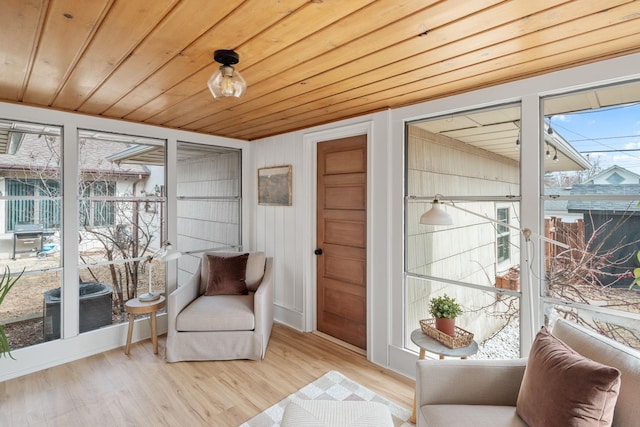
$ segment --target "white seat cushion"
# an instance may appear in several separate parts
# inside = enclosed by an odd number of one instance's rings
[[[433,405],[426,405],[420,408],[421,414],[426,423],[421,425],[429,427],[473,426],[474,427],[528,427],[516,413],[516,406],[471,405],[435,404]]]
[[[176,319],[176,329],[181,332],[192,331],[202,331],[206,332],[215,331],[242,331],[253,330],[255,327],[255,320],[253,310],[253,295],[250,291],[249,295],[229,295],[201,296],[197,298],[182,311],[178,315]]]
[[[383,403],[363,401],[339,401],[317,400],[296,400],[289,403],[285,409],[281,427],[303,426],[308,427],[394,427],[389,409]]]

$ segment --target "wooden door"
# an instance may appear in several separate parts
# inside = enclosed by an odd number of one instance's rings
[[[360,348],[366,349],[366,231],[366,208],[367,156],[366,135],[362,135],[319,143],[317,149],[318,154],[317,177],[317,330]]]

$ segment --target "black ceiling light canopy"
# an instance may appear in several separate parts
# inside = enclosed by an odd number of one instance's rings
[[[246,82],[237,70],[232,66],[239,63],[239,54],[233,50],[216,50],[213,55],[213,59],[222,65],[213,73],[208,82],[208,87],[215,99],[225,97],[241,97],[246,90]]]

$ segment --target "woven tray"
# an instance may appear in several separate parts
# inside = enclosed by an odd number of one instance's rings
[[[440,331],[435,328],[435,319],[424,319],[419,321],[423,332],[433,338],[450,348],[458,348],[468,346],[473,340],[474,334],[457,326],[455,328],[455,337],[450,336]]]

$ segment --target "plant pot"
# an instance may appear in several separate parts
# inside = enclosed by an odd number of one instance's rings
[[[435,325],[438,330],[450,336],[455,337],[455,318],[435,318]]]

